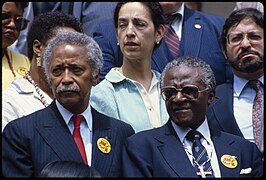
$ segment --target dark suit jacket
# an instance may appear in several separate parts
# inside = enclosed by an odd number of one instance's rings
[[[37,176],[45,165],[53,161],[60,160],[66,160],[83,162],[82,158],[71,134],[56,106],[54,101],[51,105],[46,108],[29,115],[10,122],[5,128],[2,135],[2,171],[4,176],[11,177],[24,177]],[[106,116],[98,112],[92,108],[93,124],[92,157],[92,166],[100,173],[102,177],[121,177],[122,173],[121,168],[121,159],[122,147],[127,137],[132,135],[134,132],[133,128],[129,125],[123,122]],[[98,148],[96,142],[101,136],[108,139],[111,145],[111,152],[107,154],[102,153]]]
[[[219,39],[220,33],[225,20],[223,17],[216,16],[192,10],[185,7],[184,14],[184,18],[182,31],[182,35],[180,47],[180,55],[184,56],[188,55],[198,57],[207,62],[211,67],[214,72],[217,84],[220,84],[226,82],[226,79],[230,78],[232,75],[230,67],[228,63],[224,57],[220,48]],[[118,67],[122,66],[123,56],[119,46],[117,46],[117,41],[115,33],[115,27],[113,19],[107,19],[95,26],[93,32],[93,36],[96,41],[100,46],[103,52],[104,64],[100,76],[100,80],[102,80],[112,67]],[[164,39],[163,39],[159,47],[155,49],[152,58],[152,69],[162,72],[167,63],[174,59],[168,48]],[[199,29],[195,28],[196,23],[202,27]]]
[[[213,128],[243,137],[244,139],[244,137],[237,123],[233,113],[233,86],[231,82],[230,82],[223,84],[216,87],[216,97],[220,98],[219,99],[215,99],[208,108],[207,112],[206,114],[209,120],[209,125]]]
[[[159,128],[140,132],[130,137],[129,137],[123,150],[123,172],[125,177],[178,177],[183,178],[188,177],[192,178],[197,177],[194,169],[189,160],[181,142],[175,132],[170,121],[168,121],[165,125]],[[211,131],[211,137],[214,144],[221,173],[221,177],[247,177],[262,176],[263,172],[262,154],[261,154],[256,145],[243,138],[234,135],[219,131]],[[221,156],[226,154],[237,157],[236,159],[238,164],[235,168],[228,168],[221,163]],[[240,175],[241,169],[246,169],[248,168],[252,168],[251,174]]]

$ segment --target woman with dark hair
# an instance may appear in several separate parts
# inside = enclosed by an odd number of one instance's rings
[[[25,73],[30,67],[30,63],[28,58],[24,55],[14,51],[8,48],[10,46],[19,38],[20,32],[26,29],[29,21],[23,17],[24,9],[28,6],[28,2],[5,2],[2,6],[2,91],[9,87],[11,83],[15,77],[24,77]]]
[[[119,2],[116,7],[114,13],[114,21],[116,29],[117,42],[123,54],[123,63],[121,67],[113,67],[106,76],[105,79],[92,89],[91,98],[92,106],[100,112],[107,115],[128,123],[133,127],[136,132],[148,129],[159,127],[167,121],[168,117],[165,106],[160,95],[159,81],[160,73],[151,69],[151,59],[154,49],[158,47],[163,37],[165,29],[164,26],[163,10],[158,2]]]

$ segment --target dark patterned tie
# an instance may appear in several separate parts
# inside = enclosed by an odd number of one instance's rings
[[[74,126],[73,137],[76,143],[82,157],[85,164],[88,164],[87,160],[86,153],[82,138],[80,132],[80,125],[83,119],[83,116],[81,115],[73,115]]]
[[[258,80],[254,80],[249,82],[251,87],[255,89],[257,93],[253,103],[252,116],[253,129],[254,141],[257,146],[260,147],[260,141],[261,131],[261,127],[263,112],[262,105],[264,96],[260,88],[260,81]]]
[[[212,169],[210,162],[210,160],[208,157],[207,151],[201,143],[200,140],[202,136],[198,131],[193,131],[191,130],[187,135],[187,139],[192,142],[192,146],[193,160],[193,166],[198,176],[205,177],[214,177]]]
[[[164,37],[168,47],[170,51],[174,58],[178,57],[179,53],[179,50],[180,42],[179,38],[174,30],[171,25],[176,18],[179,18],[180,14],[174,14],[176,15],[171,15],[165,16],[166,23],[165,28],[165,35]]]

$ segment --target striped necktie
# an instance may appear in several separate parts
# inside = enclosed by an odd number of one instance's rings
[[[197,131],[195,131],[191,130],[187,135],[187,139],[192,142],[193,163],[193,166],[198,176],[203,177],[201,178],[209,177],[213,178],[214,177],[212,169],[210,162],[210,158],[209,158],[206,150],[204,146],[202,145],[200,140],[202,137],[201,133],[200,133]]]
[[[180,42],[179,38],[175,31],[172,27],[171,25],[176,18],[178,18],[179,14],[174,14],[176,15],[171,15],[165,16],[166,23],[165,28],[165,35],[164,37],[168,47],[170,51],[174,58],[175,58],[179,56],[179,52]]]

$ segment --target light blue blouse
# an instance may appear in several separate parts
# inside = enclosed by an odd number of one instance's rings
[[[92,88],[91,93],[90,102],[92,107],[98,111],[104,114],[123,121],[129,124],[133,127],[136,132],[153,128],[151,124],[147,110],[139,90],[137,86],[133,82],[127,78],[120,75],[116,70],[116,68],[112,68],[105,78],[99,84]],[[159,93],[160,106],[161,124],[162,125],[166,123],[169,117],[166,109],[164,100],[162,98]],[[160,72],[153,71],[159,81],[160,76]],[[159,83],[157,83],[157,88],[160,93]]]

